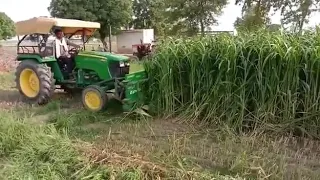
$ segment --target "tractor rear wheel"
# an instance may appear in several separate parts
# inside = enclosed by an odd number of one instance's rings
[[[85,108],[90,111],[94,112],[98,112],[103,110],[105,109],[108,98],[106,94],[102,88],[98,86],[91,85],[87,87],[82,91],[82,102]]]
[[[18,66],[15,74],[15,78],[16,86],[20,93],[24,96],[26,100],[33,103],[37,103],[39,105],[43,105],[48,103],[54,92],[55,88],[55,80],[52,73],[50,68],[44,64],[40,64],[32,60],[24,60]]]

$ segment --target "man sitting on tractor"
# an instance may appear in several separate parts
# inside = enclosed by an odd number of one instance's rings
[[[55,42],[54,40],[55,55],[61,67],[64,67],[62,66],[66,65],[68,75],[69,74],[71,74],[73,70],[74,66],[74,54],[70,54],[68,49],[68,45],[72,46],[76,48],[79,48],[80,46],[72,42],[65,38],[64,38],[62,30],[58,29],[57,28],[54,32],[56,37]]]

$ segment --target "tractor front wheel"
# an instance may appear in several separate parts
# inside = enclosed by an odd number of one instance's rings
[[[106,105],[108,99],[106,94],[102,88],[98,86],[94,86],[92,85],[85,88],[82,93],[82,102],[85,108],[93,112],[97,112],[101,111],[105,109]]]
[[[17,89],[19,90],[20,94],[24,95],[25,99],[30,102],[40,104],[38,105],[43,105],[48,103],[55,90],[55,81],[53,77],[53,73],[51,71],[50,67],[48,67],[44,64],[40,64],[32,60],[25,60],[21,62],[17,68],[15,75],[16,76],[15,80]]]

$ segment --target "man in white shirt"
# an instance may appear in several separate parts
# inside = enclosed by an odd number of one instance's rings
[[[76,48],[79,48],[80,46],[76,44],[69,41],[68,39],[64,38],[62,30],[58,29],[54,31],[56,38],[54,42],[55,54],[59,64],[62,65],[66,64],[67,66],[67,72],[71,74],[74,67],[74,58],[69,52],[68,45],[72,46]]]

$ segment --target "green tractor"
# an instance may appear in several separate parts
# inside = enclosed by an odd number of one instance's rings
[[[55,90],[59,88],[67,91],[78,90],[82,90],[82,102],[85,108],[91,111],[96,112],[103,110],[108,102],[108,93],[114,94],[114,98],[122,102],[125,110],[131,110],[137,102],[139,97],[139,83],[145,80],[145,73],[142,67],[136,66],[135,70],[130,69],[129,57],[106,52],[86,51],[86,44],[95,31],[100,28],[100,23],[76,20],[55,18],[38,17],[16,23],[16,32],[18,36],[24,36],[18,41],[17,50],[17,61],[21,61],[16,70],[16,85],[19,91],[29,102],[41,105],[47,104],[50,100]],[[74,60],[75,66],[71,75],[66,72],[65,68],[59,64],[55,55],[55,50],[52,39],[53,37],[52,32],[57,28],[61,29],[65,35],[70,41],[72,37],[78,37],[77,41],[81,42],[81,48],[75,49],[71,49],[70,52],[74,53]]]

